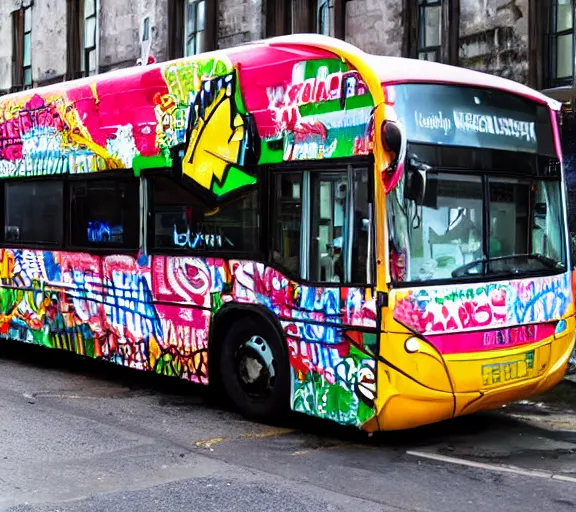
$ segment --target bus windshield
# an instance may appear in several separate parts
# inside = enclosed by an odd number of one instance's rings
[[[475,89],[443,86],[407,85],[396,88],[396,103],[409,140],[405,177],[388,200],[390,237],[391,278],[397,282],[426,282],[449,279],[502,279],[566,271],[565,219],[562,204],[562,185],[559,161],[554,157],[554,142],[550,116],[546,108],[503,93],[486,90],[477,95]],[[427,111],[422,105],[422,99],[428,92],[418,93],[420,87],[433,92]],[[463,113],[465,101],[470,101],[469,112]],[[459,125],[459,114],[470,126]],[[445,96],[450,88],[454,101]],[[415,176],[419,190],[414,192]],[[495,106],[488,104],[490,98]]]

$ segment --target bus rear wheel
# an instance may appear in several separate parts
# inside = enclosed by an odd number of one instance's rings
[[[245,417],[262,420],[270,419],[288,410],[290,391],[290,376],[287,352],[280,337],[274,328],[263,319],[257,321],[251,318],[244,318],[230,326],[224,339],[220,359],[220,372],[222,383],[226,392],[234,404]]]

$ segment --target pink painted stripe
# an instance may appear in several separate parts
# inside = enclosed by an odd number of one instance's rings
[[[503,329],[450,334],[444,334],[427,336],[426,339],[432,343],[441,354],[453,354],[479,352],[498,349],[511,348],[538,342],[554,335],[555,327],[554,323],[547,323],[538,325],[528,325]]]
[[[561,144],[561,138],[558,125],[557,114],[554,110],[550,109],[550,113],[553,131],[554,137],[555,148],[557,153],[558,158],[562,161],[563,159]]]

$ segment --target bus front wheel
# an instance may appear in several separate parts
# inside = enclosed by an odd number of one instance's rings
[[[290,396],[290,375],[286,348],[276,330],[264,319],[257,320],[247,317],[236,322],[228,329],[223,343],[220,361],[220,370],[222,382],[225,390],[232,401],[244,416],[256,419],[270,419],[287,410]]]

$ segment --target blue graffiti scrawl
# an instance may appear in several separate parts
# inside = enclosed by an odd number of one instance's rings
[[[149,349],[148,345],[152,336],[157,340],[162,340],[162,331],[161,322],[153,303],[153,298],[147,281],[144,276],[134,273],[124,273],[120,271],[113,271],[111,277],[105,281],[105,302],[104,309],[109,324],[115,333],[115,340],[117,345],[110,355],[110,359],[117,363],[137,368],[145,368],[147,365]]]
[[[508,288],[507,298],[508,312],[513,317],[509,320],[513,323],[545,322],[558,319],[566,313],[571,301],[571,289],[570,274],[566,273],[562,275],[529,281],[523,281]]]

